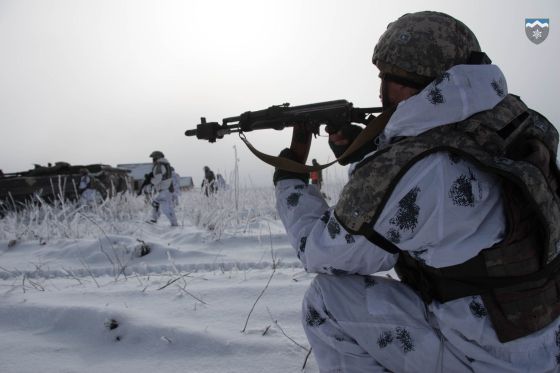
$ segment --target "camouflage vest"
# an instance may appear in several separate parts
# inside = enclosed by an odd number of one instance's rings
[[[167,189],[172,193],[174,193],[175,189],[172,182],[171,183],[172,173],[171,167],[169,163],[161,162],[157,161],[154,165],[152,169],[152,173],[155,174],[162,174],[162,182],[165,181],[170,181],[168,186]]]
[[[152,168],[152,172],[155,174],[162,174],[162,180],[166,180],[171,178],[172,176],[171,166],[167,163],[161,162],[156,162]]]
[[[395,268],[401,280],[419,292],[424,302],[429,303],[434,299],[443,302],[471,295],[481,295],[500,342],[505,342],[530,334],[546,326],[560,315],[560,193],[559,189],[560,173],[556,164],[558,133],[552,124],[537,112],[530,110],[517,96],[509,95],[493,109],[479,113],[461,122],[438,127],[414,137],[405,138],[380,150],[357,169],[343,191],[335,210],[338,219],[349,232],[363,235],[380,247],[392,253],[400,254]],[[438,151],[446,151],[471,161],[481,169],[501,176],[507,224],[506,235],[501,242],[489,248],[484,248],[478,255],[464,263],[442,268],[436,268],[425,265],[373,230],[373,226],[397,183],[412,165],[423,157]]]

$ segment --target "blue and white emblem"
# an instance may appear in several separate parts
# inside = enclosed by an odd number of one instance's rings
[[[526,18],[525,21],[525,29],[527,37],[535,44],[539,44],[543,42],[547,38],[549,31],[549,18],[534,19],[536,18]]]

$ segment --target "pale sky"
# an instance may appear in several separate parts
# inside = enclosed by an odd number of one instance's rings
[[[514,1],[465,1],[281,0],[204,0],[198,1],[100,0],[0,0],[0,123],[3,141],[0,147],[0,168],[5,172],[28,170],[36,163],[64,161],[74,164],[110,164],[149,162],[152,150],[161,150],[182,176],[193,176],[195,184],[200,183],[205,165],[226,175],[234,170],[234,145],[238,154],[240,175],[246,184],[270,185],[273,169],[252,155],[235,134],[211,144],[184,135],[185,130],[195,128],[202,116],[212,121],[286,102],[297,105],[345,98],[357,107],[380,106],[378,70],[371,63],[373,48],[387,24],[405,13],[423,10],[443,11],[461,20],[475,32],[482,48],[506,75],[509,89],[558,126],[560,122],[560,75],[557,69],[560,59],[560,3],[556,0]],[[279,132],[273,130],[248,133],[248,138],[258,149],[274,155],[290,144],[290,129]],[[547,39],[537,46],[525,36],[525,18],[550,18],[550,30]],[[333,159],[326,138],[318,138],[313,144],[311,156],[323,163]],[[344,175],[344,168],[337,166],[330,174]]]

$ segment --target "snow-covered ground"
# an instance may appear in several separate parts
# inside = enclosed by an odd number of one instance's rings
[[[142,197],[130,196],[109,200],[94,209],[78,208],[73,204],[39,205],[16,214],[10,213],[0,221],[0,373],[96,372],[131,373],[154,372],[302,372],[318,372],[300,323],[300,306],[303,295],[313,276],[304,272],[285,236],[284,230],[275,213],[273,187],[260,189],[229,190],[214,198],[206,198],[197,190],[183,193],[177,212],[181,226],[173,229],[163,215],[155,226],[145,222],[149,208]]]

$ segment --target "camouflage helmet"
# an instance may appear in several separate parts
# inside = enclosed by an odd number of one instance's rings
[[[164,158],[164,154],[160,151],[156,151],[158,150],[154,151],[150,154],[150,158],[156,159]]]
[[[464,24],[458,20],[444,13],[428,11],[413,13],[408,13],[388,25],[387,30],[383,33],[374,49],[372,61],[379,69],[382,75],[389,74],[413,83],[419,86],[425,86],[453,66],[467,63],[472,52],[481,52],[480,46],[474,33]]]

